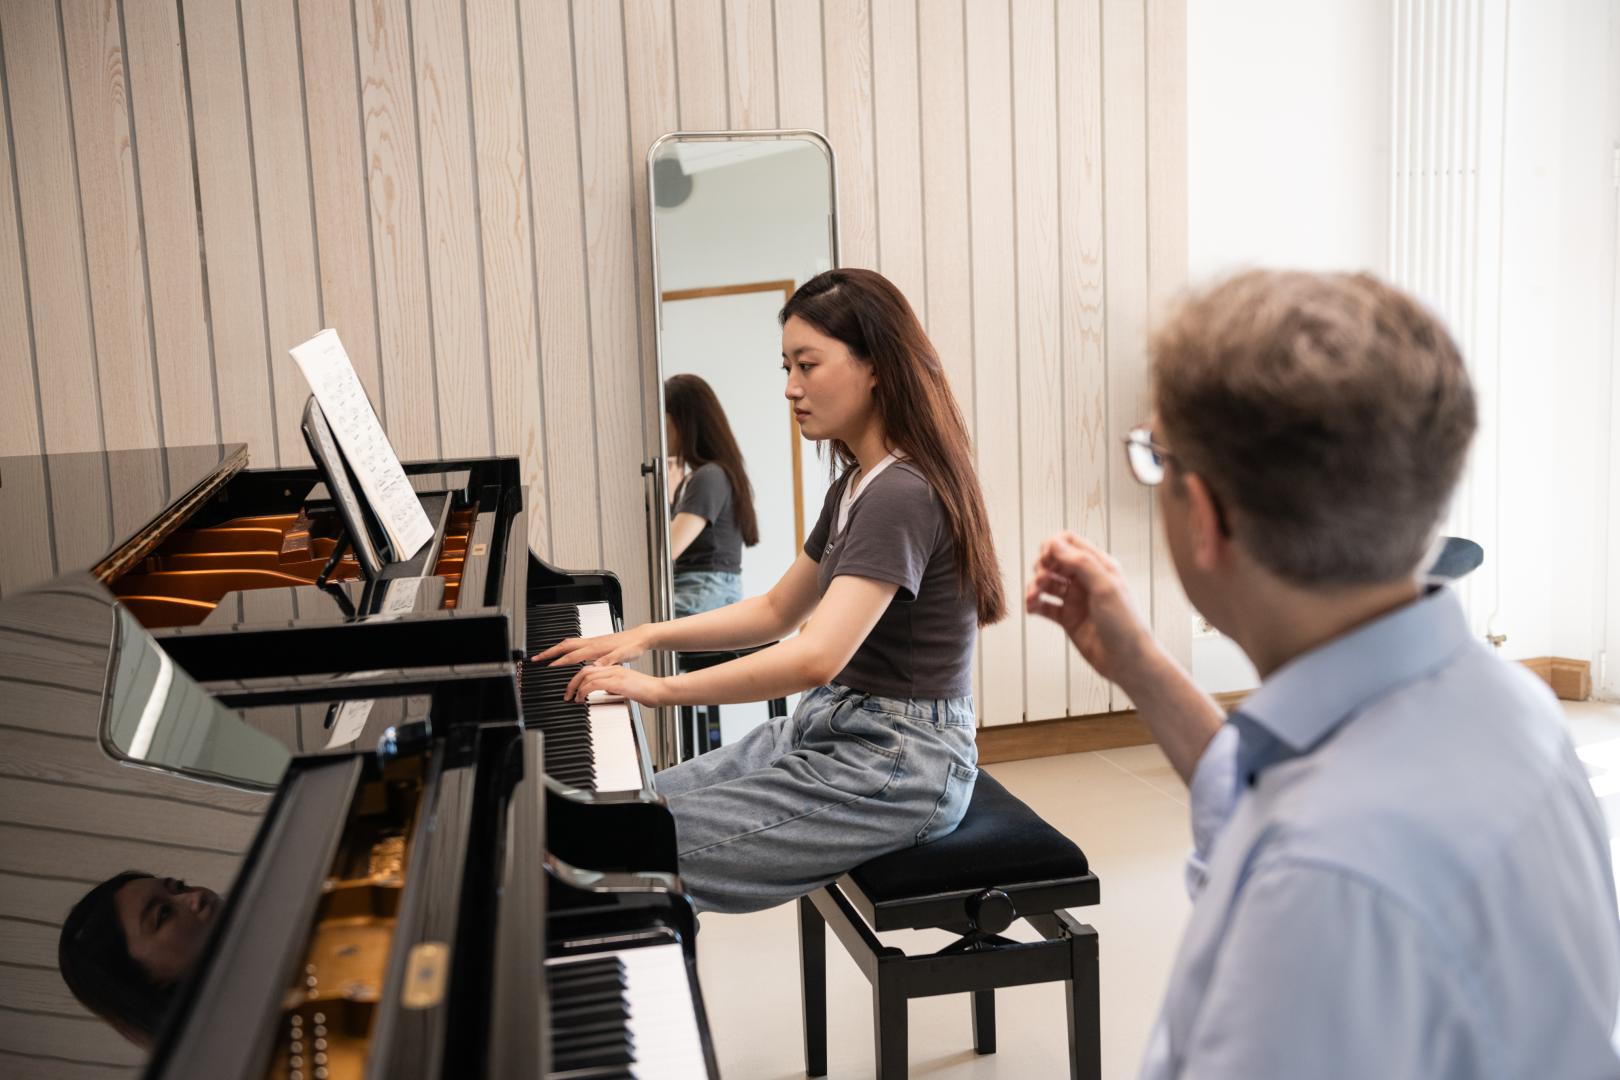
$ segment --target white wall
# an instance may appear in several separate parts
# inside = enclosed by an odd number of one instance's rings
[[[1500,158],[1502,282],[1498,303],[1491,247],[1483,254],[1475,375],[1481,402],[1481,434],[1451,527],[1484,543],[1487,562],[1463,592],[1476,633],[1505,633],[1504,656],[1557,655],[1600,662],[1602,651],[1620,649],[1620,573],[1608,570],[1620,557],[1620,475],[1613,426],[1620,399],[1613,384],[1616,227],[1613,148],[1620,139],[1620,6],[1610,0],[1511,5],[1485,0],[1485,19],[1509,17],[1506,92],[1491,100],[1505,152]],[[1392,0],[1330,0],[1304,5],[1263,0],[1189,4],[1189,268],[1194,284],[1247,265],[1389,271]],[[1231,642],[1202,636],[1194,641],[1194,673],[1210,690],[1237,689],[1246,668]]]

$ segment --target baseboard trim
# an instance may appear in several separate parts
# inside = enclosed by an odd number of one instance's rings
[[[1583,701],[1590,699],[1592,693],[1591,666],[1590,661],[1556,657],[1540,657],[1518,661],[1548,684],[1560,700]]]
[[[1155,740],[1135,710],[1124,711],[980,728],[977,733],[979,763],[985,764],[1151,744]],[[1239,691],[1213,694],[1219,704],[1229,711],[1252,691]]]
[[[1087,716],[982,727],[977,732],[979,762],[984,764],[1144,745],[1154,742],[1148,728],[1133,709]],[[1518,662],[1547,682],[1561,700],[1588,701],[1592,691],[1590,662],[1558,657],[1539,657]],[[1233,710],[1252,690],[1217,693],[1213,697],[1225,710]]]

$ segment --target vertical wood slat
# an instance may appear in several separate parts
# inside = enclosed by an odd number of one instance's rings
[[[945,368],[971,434],[974,430],[972,272],[969,223],[967,138],[964,130],[967,114],[962,0],[950,0],[943,4],[932,4],[918,26],[918,66],[924,238],[924,272],[928,287],[920,313]]]
[[[42,448],[35,372],[18,209],[18,196],[11,151],[10,94],[0,106],[0,235],[0,333],[9,346],[0,351],[0,384],[8,389],[0,398],[0,456],[38,454]],[[3,20],[0,20],[0,55],[10,51]],[[0,595],[4,589],[4,567],[0,564]],[[16,77],[8,74],[8,83]],[[8,544],[6,550],[16,550]]]
[[[570,9],[567,0],[548,0],[519,8],[532,176],[530,195],[538,262],[540,347],[545,394],[544,443],[550,483],[550,549],[553,563],[565,568],[601,567],[601,524],[596,509],[598,467],[590,369],[591,344],[589,327],[578,128],[575,121],[579,103],[575,86]]]
[[[422,177],[433,338],[433,369],[439,404],[440,453],[452,457],[488,454],[492,450],[488,358],[482,298],[482,270],[476,181],[474,175],[468,75],[462,4],[435,0],[411,0],[420,163]]]
[[[822,34],[823,13],[820,0],[775,0],[776,79],[779,123],[783,128],[806,128],[826,132],[824,46]]]
[[[742,130],[759,130],[777,127],[777,81],[772,0],[725,0],[725,39],[728,49],[727,63],[729,98],[728,116],[730,128]]]
[[[107,448],[115,449],[158,445],[157,403],[138,201],[135,182],[125,62],[116,4],[98,0],[62,0],[61,10],[71,96],[90,296]]]
[[[388,412],[385,422],[391,444],[402,459],[441,457],[438,396],[435,378],[425,246],[413,68],[408,12],[403,5],[377,0],[354,0],[365,125],[366,165],[370,205],[381,367]]]
[[[917,25],[918,122],[922,173],[922,203],[924,275],[928,286],[920,315],[941,359],[977,455],[975,386],[972,255],[968,173],[965,18],[961,0],[943,0],[931,4]],[[983,665],[976,651],[973,669],[975,701],[983,703]],[[1004,566],[1017,553],[997,552]]]
[[[368,205],[369,183],[354,12],[350,5],[321,0],[299,0],[297,19],[308,127],[308,147],[321,310],[318,324],[336,330],[383,424],[391,422],[387,388],[384,383],[379,352],[377,294],[371,230],[372,214]],[[292,362],[282,353],[275,361]]]
[[[54,3],[0,4],[0,32],[5,44],[11,127],[16,156],[22,242],[30,293],[43,425],[42,444],[50,452],[98,450],[103,446],[93,335],[73,153],[67,79],[59,37],[58,13]]]
[[[201,203],[208,310],[211,325],[221,430],[224,440],[246,442],[252,461],[275,462],[277,441],[270,376],[257,224],[256,194],[250,157],[249,122],[235,5],[217,3],[187,5],[184,24],[194,125],[196,179]]]
[[[1105,0],[1102,23],[1103,155],[1106,202],[1104,224],[1107,266],[1106,315],[1109,425],[1105,445],[1111,446],[1147,414],[1145,339],[1148,331],[1147,108],[1141,91],[1146,79],[1146,20],[1142,4],[1116,0]],[[1151,499],[1148,490],[1135,482],[1122,453],[1107,454],[1110,482],[1109,551],[1122,566],[1129,586],[1141,606],[1152,603]],[[1130,707],[1127,696],[1116,686],[1111,689],[1111,708],[1118,710]]]
[[[322,329],[311,181],[313,145],[307,137],[296,11],[291,4],[243,3],[240,7],[250,114],[255,188],[257,193],[268,356],[280,464],[307,465],[309,456],[299,429],[308,387],[287,351]],[[345,327],[339,332],[358,372],[364,370],[365,357],[357,354],[359,338]],[[369,285],[369,262],[360,264]],[[352,100],[352,44],[349,93]],[[354,119],[352,107],[344,115]]]
[[[574,10],[582,193],[584,201],[592,356],[604,359],[593,368],[595,414],[598,428],[598,503],[602,519],[603,564],[647,580],[647,529],[642,461],[642,372],[638,353],[634,247],[629,216],[622,211],[632,198],[623,31],[618,9],[584,2]],[[645,588],[626,597],[625,618],[630,624],[647,621],[650,608]]]
[[[1157,321],[1185,286],[1187,274],[1187,177],[1186,0],[1146,0],[1146,122],[1148,305],[1151,318]],[[1152,531],[1152,580],[1151,614],[1154,633],[1170,654],[1189,670],[1191,665],[1191,608],[1179,581],[1160,522]]]
[[[724,0],[674,0],[673,26],[679,96],[679,120],[682,131],[719,131],[730,129],[728,84],[726,68]]]
[[[920,316],[927,308],[924,242],[918,67],[919,63],[917,12],[913,5],[877,3],[872,6],[873,137],[875,150],[876,220],[879,231],[880,271],[900,289]]]
[[[466,10],[483,272],[483,302],[487,325],[494,453],[518,455],[523,482],[529,487],[528,524],[530,543],[543,550],[549,519],[546,478],[543,463],[543,405],[537,331],[529,166],[521,96],[522,68],[516,10],[507,0],[468,0]]]
[[[625,51],[632,207],[631,219],[635,245],[635,279],[640,313],[638,341],[642,363],[642,381],[646,389],[642,419],[644,455],[649,458],[656,455],[662,433],[657,335],[661,307],[653,292],[652,243],[646,158],[653,141],[679,126],[677,77],[674,42],[675,11],[669,0],[625,6]],[[766,83],[764,93],[774,94],[774,84]]]
[[[1107,276],[1104,255],[1101,53],[1101,0],[1057,4],[1059,174],[1064,178],[1059,239],[1064,381],[1065,526],[1099,546],[1108,543],[1110,457],[1120,450],[1108,437],[1105,300]],[[1068,715],[1081,716],[1109,709],[1110,687],[1075,651],[1067,650]]]
[[[1024,622],[1023,665],[1026,719],[1056,719],[1067,715],[1066,654],[1070,645],[1060,629],[1048,620],[1026,616],[1021,605],[1034,546],[1063,528],[1064,462],[1063,446],[1069,424],[1062,412],[1064,376],[1060,346],[1059,188],[1057,151],[1055,9],[1050,0],[1013,0],[1011,14],[1012,96],[1018,356],[1017,415],[1019,488],[1021,497],[1021,540],[1011,559],[1018,572],[1018,591],[1009,598],[1009,605]]]
[[[826,102],[825,130],[837,156],[837,177],[841,240],[840,262],[845,266],[875,268],[881,259],[877,229],[875,182],[876,166],[872,109],[871,0],[824,0],[823,38]]]
[[[970,199],[974,327],[974,383],[978,468],[1009,610],[1008,618],[981,631],[979,651],[982,666],[979,714],[981,724],[996,725],[1024,720],[1021,566],[1026,554],[1022,544],[1017,432],[1019,403],[1016,274],[1013,246],[1007,241],[1015,232],[1009,8],[1005,0],[971,0],[965,5]]]
[[[215,375],[206,318],[189,118],[190,114],[182,57],[180,29],[175,6],[162,0],[124,0],[123,9],[136,163],[145,236],[153,334],[158,371],[164,443],[171,446],[214,442],[218,436]]]

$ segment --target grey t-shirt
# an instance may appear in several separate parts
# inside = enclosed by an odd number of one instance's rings
[[[888,465],[858,493],[842,533],[836,533],[837,509],[850,476],[849,471],[830,487],[820,516],[803,549],[818,565],[819,593],[824,596],[835,576],[846,574],[897,584],[898,588],[891,604],[835,681],[860,691],[887,697],[933,699],[964,697],[972,692],[971,664],[977,633],[977,600],[972,589],[960,587],[955,561],[954,544],[943,507],[928,481],[911,462],[903,460]]]
[[[741,572],[742,537],[735,521],[733,493],[729,479],[720,465],[709,461],[692,471],[677,491],[674,514],[691,513],[704,518],[708,524],[674,562],[675,573],[693,571],[718,571]]]

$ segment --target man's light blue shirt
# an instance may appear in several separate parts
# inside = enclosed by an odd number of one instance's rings
[[[1190,792],[1196,846],[1187,874],[1196,901],[1143,1070],[1143,1077],[1436,1078],[1620,1077],[1614,1035],[1620,1002],[1620,926],[1606,830],[1587,778],[1562,727],[1560,708],[1544,684],[1474,640],[1452,590],[1443,588],[1300,657],[1275,672],[1212,741],[1195,770]]]

